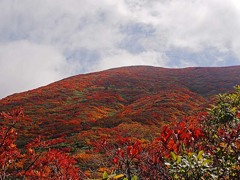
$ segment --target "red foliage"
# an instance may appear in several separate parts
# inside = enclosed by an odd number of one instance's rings
[[[76,161],[70,156],[58,150],[49,150],[48,152],[36,155],[32,158],[32,162],[34,162],[33,164],[29,164],[31,165],[29,169],[23,173],[22,174],[25,178],[26,179],[74,179],[84,179],[80,171],[76,166]]]
[[[80,170],[76,166],[76,162],[73,157],[66,154],[61,151],[52,149],[46,151],[42,151],[51,146],[60,142],[64,142],[62,138],[46,141],[41,141],[40,137],[37,138],[32,142],[26,145],[26,154],[20,152],[15,143],[17,138],[17,133],[15,127],[19,121],[21,121],[24,116],[22,107],[11,111],[11,113],[6,113],[4,112],[0,113],[1,122],[3,126],[0,129],[0,169],[1,167],[0,175],[0,179],[14,179],[16,178],[33,179],[83,179],[84,177]]]
[[[240,72],[239,67],[217,68],[201,68],[169,69],[149,67],[128,67],[72,77],[35,90],[17,94],[0,100],[0,111],[5,111],[20,105],[24,107],[27,118],[33,121],[25,126],[26,119],[23,115],[22,109],[14,110],[10,113],[1,112],[0,131],[0,137],[1,165],[5,172],[12,174],[14,170],[14,163],[27,174],[26,168],[34,162],[46,155],[49,149],[51,152],[55,145],[63,144],[63,135],[67,136],[64,146],[67,153],[72,146],[76,153],[87,152],[94,143],[99,151],[90,153],[101,154],[107,153],[117,165],[122,159],[140,162],[137,168],[143,171],[142,177],[146,177],[151,165],[164,174],[163,170],[159,166],[165,157],[169,157],[171,151],[178,153],[187,147],[189,152],[201,146],[198,142],[204,135],[202,130],[198,125],[197,117],[187,118],[183,122],[172,124],[170,123],[195,113],[207,104],[208,98],[222,91],[229,91],[234,85],[240,81]],[[226,140],[236,136],[237,132],[226,133],[220,130],[218,135]],[[150,141],[156,137],[157,128],[164,127],[159,137],[147,145],[144,141]],[[157,171],[153,177],[158,180]],[[134,145],[137,138],[140,144]],[[133,136],[133,140],[126,137]],[[240,117],[239,111],[236,117]],[[151,127],[157,127],[154,131]],[[22,148],[20,153],[18,146]],[[121,148],[116,152],[112,151]],[[240,145],[237,140],[236,145]]]

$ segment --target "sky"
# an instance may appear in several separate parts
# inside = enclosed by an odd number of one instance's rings
[[[136,65],[147,65],[171,68],[179,68],[197,66],[231,66],[240,64],[240,5],[239,0],[0,0],[0,98],[16,93],[36,88],[73,75],[103,70],[116,67]]]

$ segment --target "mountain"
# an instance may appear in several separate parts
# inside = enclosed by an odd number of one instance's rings
[[[19,140],[19,145],[24,144],[26,139],[35,137],[41,135],[47,138],[55,138],[65,135],[69,138],[69,142],[79,141],[85,137],[97,137],[108,134],[110,127],[118,133],[120,129],[125,129],[125,133],[128,128],[132,127],[131,131],[135,130],[139,131],[140,136],[145,134],[140,129],[143,127],[150,132],[154,131],[154,128],[160,128],[165,124],[192,115],[206,107],[209,101],[216,94],[233,90],[233,87],[240,82],[240,66],[226,67],[195,67],[179,69],[170,69],[157,67],[143,66],[132,66],[112,69],[95,73],[83,74],[67,78],[43,87],[25,92],[11,95],[0,100],[0,111],[8,111],[13,108],[20,106],[24,108],[25,116],[32,122],[27,126],[19,127],[24,130],[24,139]]]

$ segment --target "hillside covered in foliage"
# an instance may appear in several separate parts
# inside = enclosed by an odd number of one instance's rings
[[[95,73],[80,75],[68,78],[46,86],[30,91],[13,95],[0,100],[0,111],[7,111],[14,107],[20,106],[24,108],[26,116],[30,118],[35,127],[31,129],[31,134],[40,134],[48,137],[76,133],[85,129],[111,127],[115,127],[123,123],[138,123],[141,125],[161,125],[175,120],[180,117],[193,114],[198,111],[207,104],[209,99],[214,95],[232,90],[234,86],[240,82],[240,67],[210,68],[199,68],[169,69],[154,67],[138,66],[140,67],[129,67],[113,69]]]
[[[83,179],[90,177],[95,178],[103,173],[106,179],[111,177],[107,174],[118,174],[119,179],[136,177],[158,179],[176,178],[181,177],[192,179],[193,177],[206,175],[213,179],[218,177],[216,169],[220,162],[214,162],[212,152],[218,155],[225,152],[232,153],[231,162],[233,170],[226,174],[222,173],[222,177],[235,177],[239,169],[238,157],[235,155],[239,153],[239,127],[236,123],[239,117],[239,89],[236,94],[226,95],[216,98],[217,93],[233,92],[234,88],[240,81],[240,66],[217,68],[197,68],[169,69],[154,67],[139,66],[119,68],[100,72],[74,76],[34,90],[13,95],[0,100],[1,123],[2,127],[2,141],[0,148],[6,147],[11,149],[14,154],[19,171],[13,176],[23,176],[27,178],[50,177],[50,166],[43,172],[36,174],[38,168],[42,166],[41,162],[48,163],[48,159],[73,164],[72,172],[68,172],[67,164],[57,165],[55,166],[72,175],[72,179],[78,179],[80,174]],[[180,168],[179,164],[190,161],[194,163],[203,163],[196,165],[208,168],[204,166],[214,167],[211,172],[200,172],[203,174],[195,174],[194,168],[187,178],[180,173],[186,171],[184,164]],[[231,131],[218,124],[228,123],[226,128],[235,127],[231,130],[232,136],[226,137],[226,132]],[[208,113],[209,103],[218,103]],[[147,172],[152,165],[156,166],[156,172]],[[206,127],[212,127],[216,132],[208,131]],[[221,141],[219,136],[224,136],[225,140]],[[0,154],[3,159],[9,155]],[[207,119],[214,120],[212,125]],[[215,145],[221,149],[214,149]],[[14,135],[15,130],[19,135]],[[15,168],[11,167],[10,173]],[[20,110],[13,110],[20,107]],[[209,146],[203,143],[208,142]],[[7,145],[7,139],[10,139]],[[80,168],[80,171],[74,168]]]

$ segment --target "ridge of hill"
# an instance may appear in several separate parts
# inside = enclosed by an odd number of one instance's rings
[[[20,106],[24,108],[26,117],[31,118],[31,122],[25,133],[25,137],[34,137],[40,134],[48,138],[55,138],[64,135],[71,136],[88,131],[96,131],[103,128],[117,128],[129,124],[135,124],[139,129],[139,126],[153,126],[160,127],[165,124],[195,113],[202,110],[213,96],[219,93],[231,91],[235,85],[240,82],[240,66],[224,67],[203,67],[176,69],[171,69],[147,66],[135,66],[127,67],[117,68],[99,72],[78,75],[61,80],[46,86],[25,92],[12,95],[0,100],[0,111],[8,111],[13,108]]]

